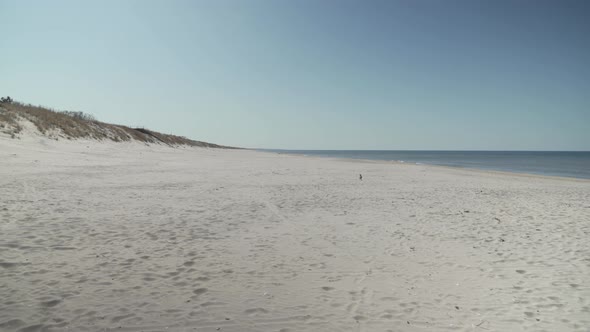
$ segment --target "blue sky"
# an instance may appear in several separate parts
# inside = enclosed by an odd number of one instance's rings
[[[220,1],[0,1],[0,93],[24,102],[90,113],[102,121],[149,128],[216,143],[248,147],[296,149],[447,149],[490,150],[590,150],[590,1],[414,0],[409,1],[248,0]]]

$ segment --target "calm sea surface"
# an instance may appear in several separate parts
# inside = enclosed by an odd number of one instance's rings
[[[372,151],[362,150],[358,151],[350,150],[263,150],[274,152],[336,158],[344,158],[393,161],[401,161],[409,163],[439,165],[445,166],[514,172],[590,179],[590,152],[551,152],[529,151]]]

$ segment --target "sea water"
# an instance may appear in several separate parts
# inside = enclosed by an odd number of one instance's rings
[[[324,157],[394,161],[421,164],[440,165],[444,166],[524,173],[590,179],[590,152],[540,151],[401,151],[385,150],[381,151],[373,150],[264,150],[266,151]]]

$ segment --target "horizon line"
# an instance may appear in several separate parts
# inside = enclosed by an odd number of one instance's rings
[[[318,151],[322,152],[325,151],[360,152],[397,152],[401,151],[406,152],[583,152],[590,153],[590,150],[487,150],[465,149],[451,150],[453,149],[287,149],[265,148],[244,148],[251,150],[258,150],[281,151]]]

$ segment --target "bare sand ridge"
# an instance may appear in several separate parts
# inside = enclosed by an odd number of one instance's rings
[[[41,138],[16,140],[0,137],[0,331],[490,331],[589,331],[590,319],[590,181],[513,175],[389,163],[338,161],[238,150],[147,146],[136,143],[56,142]]]

